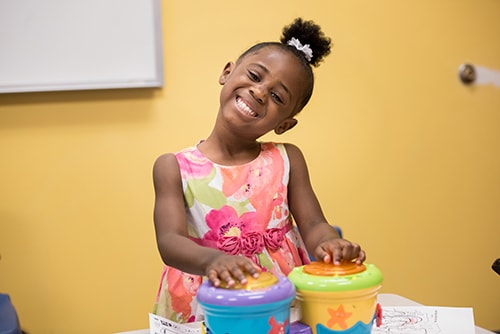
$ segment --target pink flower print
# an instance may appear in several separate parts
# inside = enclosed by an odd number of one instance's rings
[[[217,240],[217,248],[226,253],[232,255],[238,255],[240,251],[241,245],[241,241],[239,237],[235,236],[223,236]]]
[[[278,206],[282,204],[283,202],[283,197],[281,194],[283,191],[284,186],[281,184],[280,184],[278,189],[279,193],[278,191],[273,197],[272,201],[274,206]]]
[[[187,321],[192,312],[191,303],[201,283],[202,277],[182,272],[171,267],[166,274],[167,283],[169,287],[172,310],[181,317],[183,322]]]
[[[204,235],[203,239],[207,240],[218,241],[221,237],[239,236],[252,228],[255,224],[255,220],[256,212],[247,212],[239,216],[237,212],[232,206],[224,205],[218,210],[212,209],[205,217],[207,225],[211,230]],[[223,240],[222,243],[226,243]]]
[[[195,176],[200,179],[209,175],[213,168],[213,163],[207,159],[196,149],[192,150],[185,150],[175,155],[176,156],[179,166],[181,173],[189,173],[193,176]]]
[[[252,173],[247,181],[251,186],[252,191],[251,196],[247,198],[251,204],[255,209],[257,216],[257,225],[266,227],[269,222],[276,213],[276,206],[282,205],[285,200],[282,196],[286,196],[286,185],[283,184],[283,173],[285,168],[281,157],[277,148],[269,148],[261,161],[260,166],[254,168],[260,173]],[[280,210],[278,210],[278,215],[284,213]],[[283,194],[281,196],[276,194]]]
[[[281,194],[282,191],[284,187],[285,186],[281,185],[279,187],[279,192],[278,192],[273,196],[273,200],[272,200],[274,208],[274,215],[276,219],[280,219],[283,217],[282,206],[283,201],[283,197]]]
[[[181,277],[183,277],[183,283],[185,291],[189,293],[189,294],[193,296],[196,295],[196,294],[201,283],[199,277],[191,274],[185,274]]]
[[[255,232],[250,232],[243,235],[241,239],[241,253],[246,256],[249,257],[262,252],[264,247],[264,241],[261,233]]]
[[[266,228],[271,220],[275,218],[279,220],[286,215],[286,201],[287,187],[284,183],[284,174],[285,169],[284,162],[279,149],[271,143],[262,143],[262,151],[260,157],[251,163],[243,166],[237,169],[231,168],[220,168],[220,174],[222,181],[222,191],[227,198],[231,197],[237,201],[248,201],[255,212],[254,230],[262,230]],[[285,210],[277,207],[279,206],[285,207]]]
[[[264,234],[264,241],[266,245],[267,248],[272,251],[275,251],[281,248],[284,238],[284,232],[282,228],[273,228],[266,230]]]
[[[237,197],[237,198],[242,196],[235,196],[235,192],[241,191],[241,189],[245,190],[249,190],[251,186],[248,182],[247,178],[248,172],[247,173],[248,168],[242,167],[237,169],[233,168],[221,168],[220,170],[221,176],[223,180],[222,188],[222,192],[228,197],[233,196]]]

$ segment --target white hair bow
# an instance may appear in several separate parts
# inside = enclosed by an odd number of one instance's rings
[[[313,54],[313,52],[309,45],[309,44],[302,45],[302,44],[297,38],[293,37],[287,42],[288,45],[293,46],[298,50],[302,52],[309,63],[311,61]]]

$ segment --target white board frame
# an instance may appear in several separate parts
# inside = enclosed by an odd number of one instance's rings
[[[0,0],[0,93],[72,90],[153,87],[163,87],[163,61],[161,11],[161,0]]]

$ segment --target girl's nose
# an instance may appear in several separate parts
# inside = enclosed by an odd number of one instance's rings
[[[259,103],[264,103],[266,98],[265,88],[258,86],[257,88],[257,86],[250,89],[250,93],[254,99],[255,98]]]

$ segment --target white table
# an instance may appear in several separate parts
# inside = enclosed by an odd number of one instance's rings
[[[378,302],[383,306],[422,306],[422,304],[420,304],[414,301],[398,295],[394,294],[379,294],[378,297]],[[478,334],[494,334],[494,333],[485,329],[475,326],[475,333]]]
[[[383,306],[421,306],[423,305],[414,301],[398,295],[394,294],[378,294],[378,302]],[[125,332],[117,333],[115,334],[149,334],[149,329],[140,329],[142,330],[129,331]],[[475,326],[475,334],[493,334],[495,333],[479,327]]]

